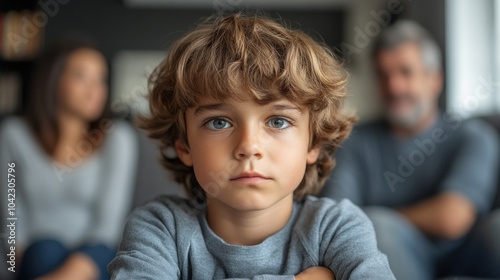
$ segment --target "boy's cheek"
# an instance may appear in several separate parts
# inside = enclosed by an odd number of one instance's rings
[[[237,171],[238,166],[236,162],[229,160],[226,156],[214,154],[210,154],[198,159],[194,161],[195,170],[195,174],[198,180],[202,185],[206,184],[210,184],[225,185],[228,180],[230,179],[232,174]]]
[[[230,178],[230,174],[223,170],[217,171],[210,168],[206,169],[202,168],[198,170],[195,170],[195,175],[200,185],[208,196],[216,197],[220,192],[222,190],[226,187],[228,182]]]

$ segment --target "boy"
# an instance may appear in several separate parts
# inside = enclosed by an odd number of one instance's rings
[[[165,166],[172,171],[177,182],[183,183],[192,199],[161,197],[133,212],[127,223],[118,255],[108,266],[113,279],[336,279],[394,279],[384,255],[378,251],[373,228],[367,217],[348,200],[339,202],[307,196],[319,192],[333,165],[333,153],[350,132],[354,118],[340,113],[347,75],[328,50],[300,31],[290,30],[271,20],[258,17],[236,14],[204,23],[175,43],[166,58],[157,68],[150,79],[151,88],[150,99],[151,116],[143,120],[143,127],[149,131],[152,138],[160,140]]]

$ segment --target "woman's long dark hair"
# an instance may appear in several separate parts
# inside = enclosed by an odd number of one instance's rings
[[[59,104],[59,84],[69,57],[74,52],[81,49],[91,49],[101,53],[93,44],[81,41],[67,41],[56,44],[45,52],[40,59],[36,70],[34,83],[32,88],[27,110],[26,115],[28,122],[34,132],[37,139],[43,148],[49,155],[53,155],[55,149],[59,139],[59,128],[57,112]],[[89,124],[89,130],[97,129],[101,120],[109,114],[109,97],[102,116]]]

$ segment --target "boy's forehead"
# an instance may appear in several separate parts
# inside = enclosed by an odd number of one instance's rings
[[[229,110],[233,108],[245,109],[254,107],[264,109],[289,110],[298,111],[296,112],[301,113],[305,110],[303,107],[283,97],[283,98],[278,99],[266,102],[258,102],[250,98],[243,100],[220,100],[208,97],[204,97],[197,100],[197,104],[192,107],[188,109],[193,111],[195,115],[201,114],[203,111],[220,110]]]

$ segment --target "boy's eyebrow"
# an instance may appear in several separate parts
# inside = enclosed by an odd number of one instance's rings
[[[277,105],[273,105],[273,109],[278,110],[294,110],[298,112],[298,113],[302,113],[302,110],[298,107],[290,105],[284,104],[275,104]]]
[[[216,103],[212,104],[202,105],[195,109],[194,115],[197,116],[206,111],[211,111],[222,110],[226,108],[227,106],[226,104],[220,103]]]

